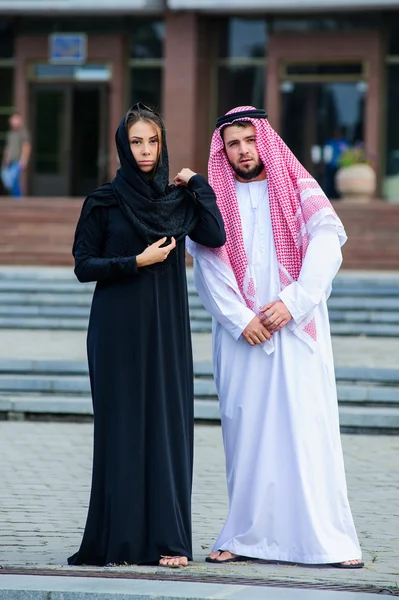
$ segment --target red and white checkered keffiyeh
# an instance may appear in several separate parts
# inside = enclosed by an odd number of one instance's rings
[[[300,163],[266,119],[256,119],[246,117],[237,119],[249,121],[256,127],[256,143],[259,156],[266,169],[272,227],[278,263],[281,289],[298,280],[305,255],[310,241],[317,233],[319,227],[329,224],[335,228],[343,244],[346,239],[345,231],[331,204],[318,184]],[[233,273],[237,291],[243,298],[247,306],[256,312],[258,307],[255,287],[244,246],[242,227],[235,185],[235,174],[227,158],[221,133],[223,126],[215,131],[212,138],[208,168],[209,182],[216,194],[218,206],[224,221],[226,232],[226,243],[222,248],[214,249],[203,248],[189,241],[188,251],[199,260],[204,259],[212,269],[231,285]],[[313,349],[317,338],[317,333],[314,319],[312,315],[303,322],[289,327]],[[234,108],[226,114],[232,114],[231,123],[234,123],[234,113],[256,109],[249,106]]]

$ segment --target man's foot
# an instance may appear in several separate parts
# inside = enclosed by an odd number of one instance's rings
[[[211,552],[209,556],[212,560],[217,560],[221,562],[225,560],[231,559],[237,557],[237,555],[231,553],[228,551],[224,551],[220,550],[215,552]]]
[[[215,552],[209,553],[211,554],[205,558],[206,562],[211,563],[223,563],[242,562],[246,562],[251,560],[251,558],[233,554],[228,551],[220,550]]]
[[[364,568],[364,563],[359,559],[353,559],[355,560],[350,560],[338,563],[332,563],[332,567],[333,566],[337,568],[348,569]]]
[[[162,566],[172,568],[187,567],[188,565],[188,558],[184,556],[161,556],[161,558],[159,561],[159,565]]]

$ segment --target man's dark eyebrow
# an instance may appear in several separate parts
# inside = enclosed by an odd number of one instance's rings
[[[256,137],[256,134],[254,133],[250,135],[249,135],[244,138],[246,140]],[[238,141],[239,140],[235,138],[226,143],[228,144],[226,145],[231,145],[233,143]]]

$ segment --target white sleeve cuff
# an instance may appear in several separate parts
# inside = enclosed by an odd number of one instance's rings
[[[279,295],[280,300],[284,303],[291,314],[295,322],[299,323],[315,308],[316,304],[300,285],[296,280],[280,292]]]

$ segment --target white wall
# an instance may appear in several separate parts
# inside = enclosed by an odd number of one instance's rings
[[[399,7],[399,0],[244,0],[167,0],[168,7],[173,10],[180,10],[184,9],[201,10],[209,12],[240,12],[245,13],[249,11],[266,12],[298,11],[315,10],[321,11],[325,10],[366,9],[378,9]]]
[[[58,13],[62,14],[95,13],[116,13],[121,12],[125,14],[141,11],[149,12],[162,10],[163,4],[162,0],[0,0],[0,14],[15,13],[31,14],[38,13],[53,14]]]

